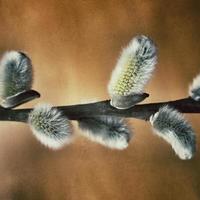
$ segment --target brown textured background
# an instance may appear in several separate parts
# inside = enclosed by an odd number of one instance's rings
[[[162,1],[134,0],[130,1],[118,0],[103,1],[63,0],[43,0],[39,1],[7,0],[0,0],[0,53],[12,49],[25,51],[31,56],[35,70],[35,79],[34,88],[42,93],[41,99],[30,103],[25,106],[32,106],[41,101],[45,101],[58,105],[71,104],[101,100],[108,98],[106,87],[110,74],[122,47],[136,34],[147,34],[156,42],[159,49],[159,61],[155,75],[146,89],[151,95],[147,102],[154,101],[170,100],[186,96],[188,84],[200,70],[200,42],[199,38],[200,32],[200,5],[198,0]],[[24,124],[0,122],[0,200],[7,200],[65,200],[88,200],[111,199],[120,200],[124,199],[153,200],[200,200],[200,154],[198,149],[194,159],[190,161],[181,161],[174,154],[169,145],[152,134],[149,124],[138,120],[132,120],[134,128],[135,135],[126,151],[112,151],[78,136],[74,144],[56,152],[49,150],[41,145],[32,135],[29,127]],[[200,143],[199,116],[187,115],[197,134],[198,147]]]

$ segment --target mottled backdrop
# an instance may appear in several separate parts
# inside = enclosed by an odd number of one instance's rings
[[[188,84],[200,70],[200,42],[199,38],[200,32],[200,4],[198,0],[151,1],[129,0],[88,0],[42,0],[38,1],[10,0],[0,0],[0,53],[12,49],[25,51],[31,56],[35,70],[34,89],[40,91],[42,97],[39,99],[24,106],[29,107],[41,101],[51,102],[55,105],[64,105],[108,99],[107,89],[106,89],[110,74],[121,49],[135,34],[145,34],[151,37],[157,44],[159,51],[159,61],[155,75],[148,85],[147,90],[151,95],[147,102],[170,100],[187,96]],[[159,138],[153,135],[149,124],[138,120],[132,120],[131,124],[134,129],[135,134],[126,151],[113,151],[80,137],[71,145],[57,152],[49,150],[36,141],[27,124],[0,122],[0,200],[6,200],[113,200],[165,200],[200,200],[200,152],[198,148],[195,158],[190,161],[181,161],[174,154],[169,145]],[[197,133],[198,147],[200,143],[200,128],[199,123],[200,115],[187,115]]]

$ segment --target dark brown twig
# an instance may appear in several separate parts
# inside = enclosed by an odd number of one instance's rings
[[[191,98],[189,97],[187,98],[181,99],[173,101],[153,103],[136,105],[130,109],[122,110],[117,109],[111,106],[109,100],[102,101],[94,103],[84,104],[65,106],[60,106],[56,108],[60,109],[69,119],[73,120],[77,120],[81,118],[85,118],[94,116],[107,115],[119,117],[131,118],[135,118],[145,120],[149,120],[150,116],[156,112],[157,112],[159,108],[167,104],[183,113],[200,113],[200,102],[195,101]],[[30,113],[32,109],[17,109],[15,110],[0,108],[0,121],[8,121],[27,122],[29,113]]]

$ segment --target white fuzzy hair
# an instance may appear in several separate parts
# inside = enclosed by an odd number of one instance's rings
[[[69,144],[72,140],[72,127],[70,122],[57,108],[53,108],[50,104],[38,104],[34,109],[29,115],[29,117],[28,121],[30,126],[33,133],[40,142],[46,146],[53,149],[58,149],[60,148],[64,146],[62,145]]]
[[[200,99],[200,74],[196,76],[193,80],[192,84],[189,85],[189,94],[195,101],[199,101]]]
[[[82,119],[78,121],[79,123],[79,127],[83,130],[81,134],[91,140],[107,147],[114,149],[122,150],[128,147],[128,144],[131,138],[131,132],[130,130],[123,119],[109,116],[101,116],[103,117],[98,117],[92,118]]]
[[[150,123],[152,124],[153,128],[155,134],[162,138],[170,144],[175,152],[179,157],[179,158],[183,160],[190,159],[192,158],[195,152],[195,135],[190,125],[184,118],[183,115],[176,110],[171,108],[168,106],[164,106],[159,109],[159,111],[150,117]]]
[[[128,83],[126,82],[122,82],[122,87],[126,86],[126,90],[122,92],[124,93],[122,94],[126,96],[135,93],[143,93],[144,87],[150,78],[155,67],[157,60],[156,52],[156,48],[152,41],[148,37],[141,35],[134,38],[133,38],[126,48],[124,48],[119,58],[115,68],[112,73],[112,75],[108,85],[108,91],[111,96],[116,95],[117,93],[116,88],[118,84],[119,86],[119,81],[123,76],[127,76],[129,80],[128,79]],[[128,72],[124,70],[126,70],[127,65],[129,65],[127,71],[128,69]],[[148,53],[153,55],[148,55]],[[130,86],[127,85],[129,84]]]
[[[105,140],[106,139],[104,139],[99,135],[94,135],[90,133],[92,132],[88,130],[81,133],[81,134],[90,140],[94,142],[96,142],[104,146],[111,148],[111,149],[115,149],[122,150],[128,147],[128,143],[125,137],[121,136],[117,138],[109,138]]]
[[[0,97],[5,98],[12,96],[27,90],[31,89],[32,85],[33,77],[32,79],[33,74],[31,61],[29,57],[25,54],[21,52],[15,51],[7,51],[2,57],[0,63]]]

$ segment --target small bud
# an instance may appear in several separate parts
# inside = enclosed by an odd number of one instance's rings
[[[15,51],[10,51],[6,53],[5,53],[2,58],[0,62],[0,97],[5,100],[5,99],[13,96],[19,93],[30,90],[32,86],[32,75],[33,77],[32,66],[31,61],[29,57],[23,53]]]
[[[189,123],[184,119],[183,115],[176,110],[169,107],[170,106],[165,106],[161,108],[160,108],[158,112],[151,116],[150,121],[154,129],[155,134],[159,136],[165,140],[171,145],[175,152],[179,157],[179,158],[184,160],[192,158],[195,152],[196,148],[195,135],[193,130]]]
[[[200,99],[200,75],[197,75],[193,80],[192,84],[189,86],[189,93],[190,97],[196,101],[199,101]]]
[[[131,97],[135,95],[142,95],[145,86],[149,80],[155,67],[157,61],[156,48],[152,40],[145,36],[141,35],[134,38],[126,48],[124,48],[119,59],[115,68],[112,73],[110,81],[108,85],[108,90],[111,97],[111,105],[113,101],[116,103],[111,106],[122,109],[126,109],[133,106],[138,102],[133,99],[131,104]],[[125,99],[128,98],[129,104],[122,105],[121,99]]]
[[[57,109],[52,107],[51,105],[46,104],[42,104],[37,106],[36,106],[32,112],[30,113],[28,121],[33,133],[40,142],[48,147],[53,149],[57,149],[61,148],[64,144],[67,144],[71,142],[72,138],[72,130],[70,121],[62,114],[62,112]]]
[[[79,128],[83,130],[82,134],[88,138],[89,139],[93,141],[108,147],[112,149],[117,149],[121,150],[126,148],[131,138],[131,132],[126,124],[122,118],[113,117],[109,116],[101,116],[103,117],[87,118],[83,118],[78,121],[79,125]]]

